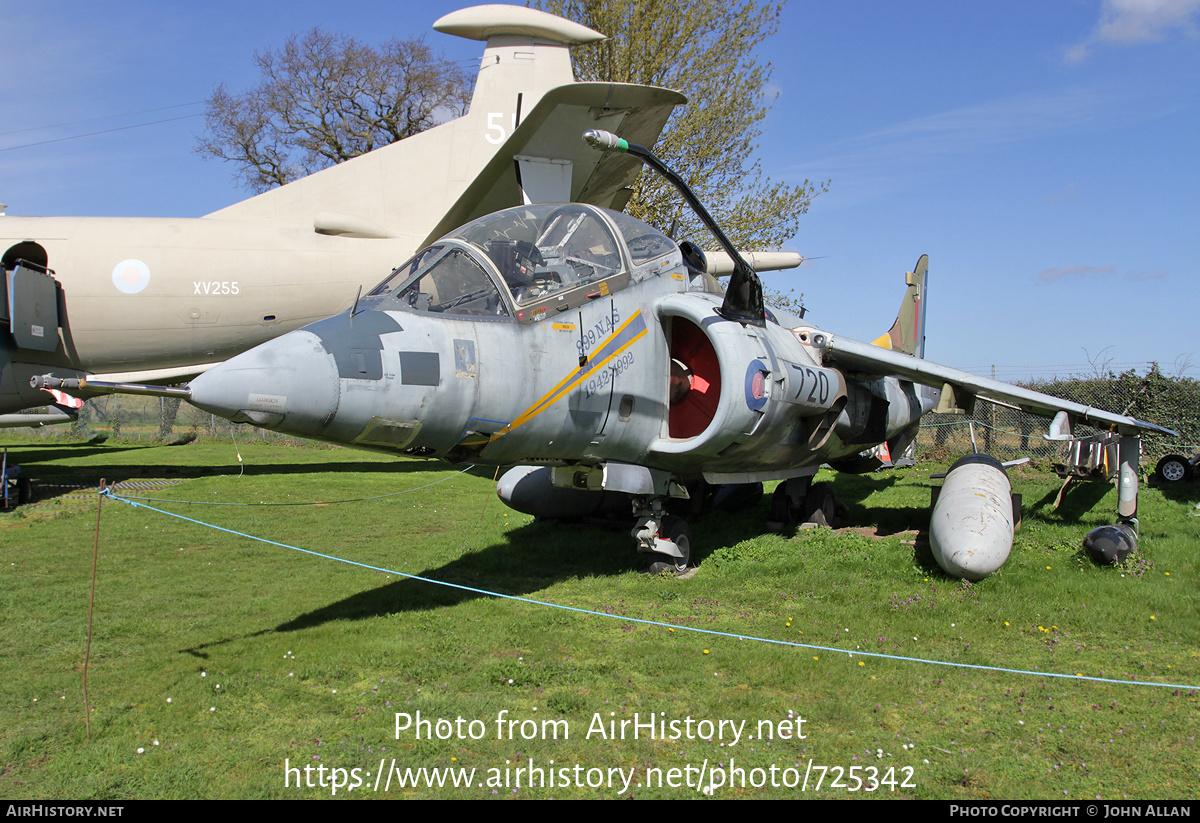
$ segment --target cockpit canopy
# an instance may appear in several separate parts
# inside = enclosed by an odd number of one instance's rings
[[[369,293],[368,297],[390,298],[381,301],[381,309],[394,301],[417,311],[476,316],[513,317],[524,322],[540,319],[551,306],[562,311],[624,288],[645,266],[673,253],[679,255],[677,244],[655,229],[625,214],[582,204],[538,204],[507,209],[466,224],[414,256]]]

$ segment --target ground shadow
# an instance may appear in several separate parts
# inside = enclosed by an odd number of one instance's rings
[[[300,615],[277,626],[275,631],[286,632],[300,630],[339,620],[359,620],[405,612],[437,609],[496,594],[524,598],[574,576],[610,576],[646,568],[650,558],[637,554],[630,533],[632,519],[616,519],[608,522],[566,523],[559,521],[539,521],[508,531],[503,542],[464,555],[444,565],[420,573],[422,580],[402,579],[354,595]],[[723,511],[688,520],[693,532],[693,564],[699,565],[712,552],[764,531],[770,508],[770,494],[755,504],[735,512]],[[879,535],[924,530],[928,524],[928,509],[917,507],[895,509],[867,507],[851,502],[850,518],[854,523],[871,522]],[[830,484],[840,500],[847,496],[860,500],[897,482],[894,476],[846,476],[850,483],[839,477]],[[924,568],[937,569],[926,547],[918,560]]]
[[[404,579],[382,585],[296,617],[276,627],[277,631],[286,632],[307,628],[336,620],[357,620],[404,612],[437,609],[496,594],[526,598],[572,577],[619,575],[648,568],[650,556],[637,553],[630,531],[633,519],[618,518],[604,522],[566,523],[559,521],[538,521],[509,530],[502,542],[465,554],[441,566],[420,573],[422,580]],[[755,505],[735,512],[715,512],[689,521],[694,537],[692,562],[697,565],[720,548],[764,531],[770,501],[765,499]]]
[[[1160,491],[1167,499],[1177,503],[1195,505],[1200,501],[1200,479],[1195,479],[1191,481],[1178,481],[1174,482],[1161,480],[1156,477],[1151,480],[1152,486]],[[1200,469],[1197,469],[1197,476],[1200,477]]]
[[[1052,489],[1036,501],[1025,500],[1024,517],[1034,517],[1049,523],[1078,522],[1087,517],[1100,502],[1113,488],[1112,483],[1080,479],[1075,479],[1062,496],[1062,503],[1055,509],[1055,502],[1060,494],[1061,486]],[[1115,506],[1112,515],[1115,517]]]
[[[527,597],[573,576],[608,576],[622,574],[638,567],[638,561],[628,529],[591,524],[564,524],[536,522],[508,531],[503,542],[464,555],[439,567],[422,572],[417,579],[401,579],[355,595],[298,616],[276,627],[276,631],[287,632],[308,628],[336,620],[358,620],[404,612],[438,609],[497,594],[515,597]]]

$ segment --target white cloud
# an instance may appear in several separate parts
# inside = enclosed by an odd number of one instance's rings
[[[1053,203],[1077,198],[1077,188],[1075,183],[1071,182],[1061,189],[1047,196],[1047,201]]]
[[[1048,281],[1061,279],[1067,277],[1081,277],[1088,278],[1098,276],[1106,276],[1113,275],[1116,270],[1116,265],[1095,266],[1080,265],[1076,264],[1063,267],[1045,270],[1038,275],[1039,280]]]
[[[914,172],[927,173],[951,157],[985,154],[1000,146],[1035,141],[1049,135],[1075,132],[1105,124],[1108,113],[1115,109],[1130,111],[1130,94],[1119,88],[1081,86],[1013,96],[900,122],[866,134],[859,135],[828,146],[825,155],[787,169],[789,177],[839,180],[838,194],[844,196],[846,185],[863,185],[875,192],[908,184]]]
[[[1014,96],[910,120],[857,139],[864,142],[879,140],[886,142],[914,141],[920,143],[923,151],[933,150],[958,152],[982,145],[1025,140],[1091,121],[1107,106],[1102,90],[1095,87],[1075,87]]]
[[[1195,36],[1197,28],[1196,19],[1200,12],[1200,0],[1103,0],[1100,18],[1090,36],[1083,42],[1068,49],[1066,56],[1068,62],[1076,63],[1086,59],[1092,46],[1099,44],[1131,45],[1160,41],[1176,31]]]
[[[1105,0],[1100,22],[1095,33],[1095,39],[1117,43],[1133,43],[1157,41],[1173,30],[1178,29],[1190,34],[1194,33],[1193,19],[1200,10],[1200,0]]]

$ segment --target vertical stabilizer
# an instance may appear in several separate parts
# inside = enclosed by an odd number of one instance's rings
[[[905,277],[907,288],[901,303],[897,317],[889,331],[873,341],[874,345],[922,358],[924,357],[925,332],[925,307],[928,255],[921,255],[912,272],[907,272]]]
[[[433,24],[438,32],[486,42],[469,112],[485,122],[485,133],[496,146],[520,124],[522,112],[529,112],[548,90],[574,81],[568,47],[605,39],[603,35],[584,26],[534,9],[503,5],[484,5],[448,13]]]

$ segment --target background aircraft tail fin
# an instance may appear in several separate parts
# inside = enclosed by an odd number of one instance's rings
[[[901,303],[897,317],[889,331],[873,341],[874,345],[922,358],[924,357],[925,332],[925,305],[928,259],[928,255],[922,255],[912,271],[906,273],[905,277],[907,288]]]

